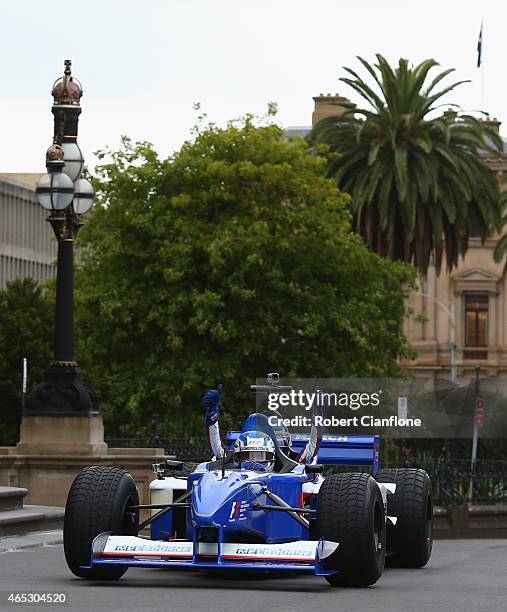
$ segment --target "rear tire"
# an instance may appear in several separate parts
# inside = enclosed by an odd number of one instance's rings
[[[392,525],[388,522],[387,527],[388,565],[393,566],[415,568],[423,567],[429,560],[432,548],[432,518],[433,508],[431,482],[427,473],[423,469],[403,468],[381,470],[378,482],[390,482],[396,484],[396,491],[394,495],[387,493],[387,514],[398,517],[396,525]]]
[[[317,508],[315,529],[317,538],[322,538],[339,543],[337,550],[325,561],[325,566],[331,570],[338,570],[336,574],[325,577],[332,586],[356,586],[360,587],[372,585],[377,581],[383,572],[385,559],[385,543],[386,531],[384,506],[380,490],[375,480],[367,473],[346,473],[332,475],[326,478],[321,486],[317,500]]]
[[[84,469],[77,475],[70,489],[66,505],[63,536],[65,557],[70,570],[78,577],[94,580],[111,580],[120,578],[128,568],[99,566],[87,569],[81,567],[90,563],[92,541],[98,534],[109,531],[116,535],[136,535],[140,512],[127,512],[127,506],[139,504],[138,493],[133,478],[127,471],[118,468],[102,466],[93,466]]]

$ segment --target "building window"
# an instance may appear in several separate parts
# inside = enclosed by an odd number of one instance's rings
[[[488,319],[489,297],[487,294],[465,294],[465,346],[484,349],[488,346]],[[487,359],[487,351],[483,350],[473,351],[465,350],[464,355],[464,359]]]

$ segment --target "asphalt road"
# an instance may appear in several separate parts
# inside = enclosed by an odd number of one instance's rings
[[[433,556],[427,567],[419,570],[387,569],[376,586],[363,589],[332,589],[322,577],[291,575],[247,580],[243,577],[212,576],[201,573],[143,569],[130,569],[120,581],[109,583],[90,583],[74,578],[66,568],[61,545],[30,548],[0,554],[0,570],[1,610],[56,609],[52,606],[24,606],[6,603],[6,592],[40,591],[45,592],[67,592],[70,604],[56,608],[75,611],[130,611],[199,612],[204,611],[265,612],[311,612],[319,610],[349,612],[409,610],[413,612],[438,611],[459,612],[505,612],[507,608],[507,540],[435,541]]]

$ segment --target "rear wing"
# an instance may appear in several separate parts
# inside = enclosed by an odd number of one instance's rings
[[[380,436],[336,435],[327,434],[323,436],[319,447],[317,459],[318,463],[329,465],[363,465],[370,466],[374,477],[380,473]],[[309,439],[309,434],[292,434],[291,439],[292,447],[295,451],[299,451],[303,450]]]
[[[360,465],[371,466],[372,476],[377,476],[380,472],[380,436],[336,435],[328,434],[323,436],[319,448],[317,459],[317,463],[328,465]],[[291,434],[291,446],[294,451],[299,452],[303,450],[309,439],[309,434]],[[240,432],[228,432],[226,445],[229,450],[233,449],[234,443]]]

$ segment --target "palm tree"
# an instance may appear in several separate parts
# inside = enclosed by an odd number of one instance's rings
[[[352,210],[356,229],[370,249],[383,256],[412,263],[424,277],[432,260],[439,274],[444,254],[448,272],[457,265],[459,256],[467,252],[469,235],[479,236],[484,240],[499,226],[501,214],[499,187],[492,171],[485,166],[480,156],[486,153],[498,155],[502,147],[500,136],[484,122],[470,115],[453,111],[431,118],[427,116],[438,107],[435,103],[464,81],[457,82],[436,91],[437,85],[454,70],[444,70],[426,85],[429,71],[439,64],[434,60],[429,59],[412,68],[406,59],[400,59],[397,69],[393,69],[384,57],[376,55],[377,63],[373,66],[362,58],[358,58],[374,82],[371,86],[352,69],[344,68],[352,76],[341,79],[360,95],[370,108],[350,108],[341,116],[325,118],[314,127],[309,138],[315,143],[326,143],[329,147],[329,175],[334,176],[339,186],[352,195]]]

